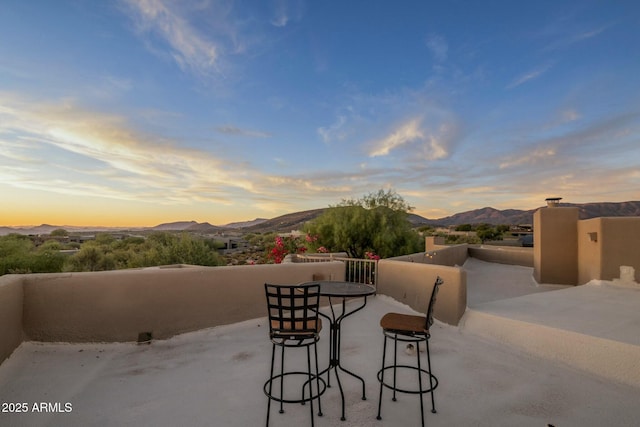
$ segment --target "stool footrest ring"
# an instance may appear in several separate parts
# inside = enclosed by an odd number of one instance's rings
[[[325,392],[327,387],[325,380],[318,375],[312,374],[309,379],[309,372],[297,371],[290,372],[286,372],[283,374],[279,374],[274,376],[265,382],[263,389],[264,393],[269,399],[285,403],[305,403],[317,398]],[[272,393],[270,394],[268,390],[270,384],[277,380],[283,381],[285,376],[292,376],[295,375],[304,376],[306,381],[302,385],[303,390],[307,387],[310,382],[320,381],[320,390],[317,390],[317,393],[309,396],[298,399],[285,399],[284,396],[279,396]],[[306,393],[303,392],[304,397]],[[313,387],[309,387],[313,390]],[[273,391],[279,391],[278,389]]]
[[[377,376],[378,381],[387,388],[398,392],[412,394],[423,394],[431,392],[436,389],[438,385],[438,381],[437,377],[432,374],[428,371],[424,369],[418,369],[417,367],[408,365],[396,365],[395,367],[392,365],[384,368],[378,371]],[[408,390],[399,388],[387,383],[382,381],[382,377],[383,371],[395,369],[394,368],[398,370],[403,369],[409,369],[423,373],[429,375],[432,379],[434,384],[432,388],[429,384],[429,380],[424,383],[429,387],[421,390]]]

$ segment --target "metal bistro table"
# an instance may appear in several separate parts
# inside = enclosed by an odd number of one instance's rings
[[[348,374],[360,380],[362,384],[362,399],[366,400],[364,379],[358,375],[348,370],[341,365],[340,357],[341,333],[341,324],[344,319],[360,310],[364,308],[367,302],[367,296],[374,294],[376,290],[374,286],[359,283],[335,281],[316,281],[308,283],[320,284],[320,295],[328,297],[331,311],[331,317],[320,312],[319,314],[329,320],[330,324],[330,361],[329,366],[319,374],[327,373],[327,386],[330,387],[330,377],[331,371],[333,368],[340,391],[342,403],[342,413],[341,420],[345,421],[345,399],[343,390],[338,373],[339,369]],[[346,310],[346,298],[364,297],[361,305],[355,309],[348,312]],[[342,310],[339,315],[334,309],[332,298],[342,298]]]

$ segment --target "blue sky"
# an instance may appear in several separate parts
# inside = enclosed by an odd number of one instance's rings
[[[481,207],[528,209],[543,206],[545,197],[556,196],[573,203],[639,200],[640,192],[640,5],[634,1],[401,1],[228,1],[206,0],[36,1],[4,0],[0,10],[0,225],[57,224],[92,225],[155,225],[162,222],[189,220],[219,224],[324,207],[383,188],[396,190],[421,216],[437,218]]]

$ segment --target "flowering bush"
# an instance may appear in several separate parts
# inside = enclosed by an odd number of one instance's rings
[[[365,257],[366,259],[375,260],[380,260],[380,256],[375,254],[376,253],[371,252],[367,252],[365,253]]]
[[[303,243],[299,237],[287,236],[285,237],[277,236],[274,243],[274,247],[269,250],[268,254],[268,258],[273,260],[277,264],[282,263],[287,254],[295,254],[307,252],[307,247]],[[311,242],[309,235],[305,237],[306,242]]]

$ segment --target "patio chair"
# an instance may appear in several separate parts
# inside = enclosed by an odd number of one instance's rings
[[[380,384],[380,389],[377,420],[381,420],[381,411],[383,386],[394,391],[392,401],[396,401],[396,392],[420,395],[421,422],[424,427],[424,411],[423,394],[431,393],[432,413],[436,413],[434,397],[434,391],[438,384],[438,380],[431,372],[431,366],[429,346],[430,333],[429,328],[433,323],[433,311],[439,286],[444,282],[441,278],[437,277],[432,289],[426,316],[421,316],[393,313],[386,313],[379,322],[383,330],[384,340],[382,367],[377,373],[377,377]],[[397,358],[398,342],[408,343],[413,346],[417,357],[417,366],[405,365],[399,365]],[[413,389],[400,388],[397,384],[397,370],[417,370],[418,378],[418,389]],[[394,356],[392,365],[385,366],[387,339],[394,340]],[[428,370],[421,367],[420,346],[421,342],[425,342],[427,358]],[[393,384],[386,383],[384,375],[386,370],[393,370]],[[429,376],[429,387],[423,387],[423,373]]]
[[[269,426],[270,410],[272,400],[280,402],[280,413],[284,413],[283,403],[297,403],[304,404],[310,401],[311,425],[314,426],[314,415],[313,400],[317,398],[319,411],[318,415],[322,416],[320,396],[326,389],[326,382],[318,375],[317,343],[322,326],[321,320],[318,316],[320,289],[318,284],[292,286],[265,284],[265,290],[268,310],[269,328],[269,333],[272,345],[270,376],[264,385],[264,391],[268,398],[267,418],[266,425]],[[284,353],[286,348],[306,348],[307,358],[307,371],[295,370],[285,371]],[[292,398],[290,393],[285,397],[284,383],[286,379],[297,378],[302,384],[299,397]],[[280,347],[280,373],[274,375],[274,367],[276,347]],[[314,346],[315,364],[315,372],[312,371],[310,346]],[[274,382],[279,383],[279,392],[273,390]]]

